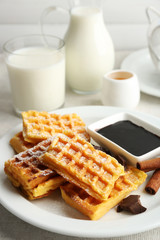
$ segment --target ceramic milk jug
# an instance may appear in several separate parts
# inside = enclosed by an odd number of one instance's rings
[[[151,57],[154,64],[159,71],[160,69],[160,11],[151,6],[146,9],[146,13],[148,18],[149,23],[148,34],[148,46]]]
[[[103,76],[104,74],[112,69],[114,65],[114,49],[112,40],[106,28],[103,17],[102,8],[102,0],[70,0],[70,8],[69,10],[59,7],[50,7],[44,10],[41,18],[42,34],[43,32],[43,21],[47,14],[48,14],[52,11],[61,11],[69,13],[70,17],[70,22],[66,33],[64,38],[65,42],[66,52],[66,78],[68,83],[74,92],[81,94],[87,94],[94,93],[100,90],[102,86]]]

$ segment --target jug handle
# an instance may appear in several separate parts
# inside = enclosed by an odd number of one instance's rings
[[[152,22],[153,22],[150,14],[151,12],[155,14],[156,14],[157,17],[160,18],[160,12],[158,10],[151,6],[150,6],[146,9],[146,13],[149,23],[152,24]],[[151,51],[154,55],[155,59],[158,61],[160,61],[160,58],[157,54],[152,46],[151,40],[152,38],[152,30],[149,34],[149,47]]]
[[[153,7],[152,6],[148,6],[150,7],[147,7],[146,11],[146,15],[148,19],[148,21],[151,25],[152,21],[152,19],[150,15],[150,12],[155,13],[159,18],[160,16],[160,12]]]
[[[49,7],[45,9],[44,10],[41,15],[40,20],[41,34],[44,36],[45,35],[44,30],[44,21],[47,15],[54,11],[58,11],[69,14],[70,16],[70,11],[67,9],[62,7],[52,6],[50,7]]]

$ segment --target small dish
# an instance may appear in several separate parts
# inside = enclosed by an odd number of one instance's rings
[[[95,141],[102,146],[106,148],[112,152],[116,156],[120,155],[128,160],[132,165],[136,165],[137,162],[139,162],[156,157],[156,156],[160,155],[160,129],[149,123],[128,113],[123,112],[118,114],[110,116],[94,123],[88,126],[87,130],[93,139]],[[104,127],[105,129],[105,135],[104,132]],[[103,133],[102,131],[103,128]]]
[[[118,70],[113,70],[105,74],[103,78],[102,97],[102,101],[104,105],[121,107],[128,108],[134,108],[138,105],[140,98],[140,93],[139,82],[137,76],[134,72],[128,71],[124,69],[116,69]]]

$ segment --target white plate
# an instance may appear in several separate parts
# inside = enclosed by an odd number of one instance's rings
[[[1,138],[0,143],[1,160],[0,161],[0,201],[2,205],[12,213],[23,220],[33,225],[49,231],[71,236],[84,237],[91,237],[95,238],[102,237],[113,237],[133,234],[145,231],[160,226],[160,191],[154,196],[149,195],[143,191],[145,185],[143,185],[133,194],[140,194],[142,204],[149,209],[142,214],[136,215],[131,215],[124,212],[118,214],[115,209],[110,210],[104,217],[97,221],[93,221],[89,220],[80,213],[66,204],[61,198],[59,190],[56,191],[49,197],[33,201],[29,201],[19,194],[17,190],[10,183],[3,171],[4,163],[6,160],[13,156],[13,151],[9,144],[10,138],[16,133],[22,129],[22,125],[18,125]],[[58,113],[69,113],[74,112],[81,116],[87,125],[113,114],[124,111],[124,109],[100,106],[87,106],[83,107],[68,108],[55,111]],[[156,126],[160,126],[160,120],[151,116],[131,111],[127,111],[150,122]]]
[[[139,80],[140,86],[141,91],[145,93],[153,96],[160,97],[160,72],[158,72],[152,62],[148,49],[142,49],[130,54],[130,55],[125,58],[121,65],[121,69],[126,69],[126,70],[135,72],[137,75]]]

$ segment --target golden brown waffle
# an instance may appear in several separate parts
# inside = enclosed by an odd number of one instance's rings
[[[10,141],[10,144],[16,152],[17,153],[19,153],[27,150],[28,149],[29,149],[35,146],[36,145],[28,142],[27,142],[24,140],[22,132],[17,133]]]
[[[70,131],[65,131],[64,134],[57,134],[49,148],[47,152],[42,156],[41,161],[50,168],[53,169],[67,180],[71,182],[85,190],[91,195],[96,198],[102,200],[107,198],[111,191],[113,187],[115,182],[120,175],[124,174],[124,167],[118,163],[118,161],[114,158],[101,151],[95,150],[93,146],[83,138],[76,134]]]
[[[26,142],[36,143],[39,142],[48,138],[55,135],[57,133],[62,133],[64,129],[69,129],[77,133],[88,141],[90,140],[89,134],[87,132],[85,128],[85,124],[80,117],[76,114],[75,113],[62,115],[54,114],[50,114],[46,112],[28,111],[29,112],[24,112],[22,113],[23,123],[23,136]]]
[[[5,162],[5,167],[4,169],[9,178],[15,187],[17,187],[21,189],[29,199],[35,199],[43,197],[49,195],[49,193],[58,187],[63,183],[64,183],[64,179],[55,172],[47,167],[39,161],[39,157],[47,150],[53,139],[51,138],[44,141],[43,141],[34,147],[30,149],[20,153],[16,155],[11,159]]]
[[[114,187],[111,192],[107,200],[105,201],[100,201],[94,198],[87,193],[82,189],[81,189],[75,185],[67,182],[67,183],[60,187],[63,199],[71,206],[75,208],[87,216],[92,220],[96,220],[100,218],[104,215],[112,208],[115,206],[123,199],[132,191],[137,189],[139,185],[141,185],[145,180],[147,175],[144,172],[132,167],[129,167],[124,176],[120,176],[118,180],[115,183]]]

